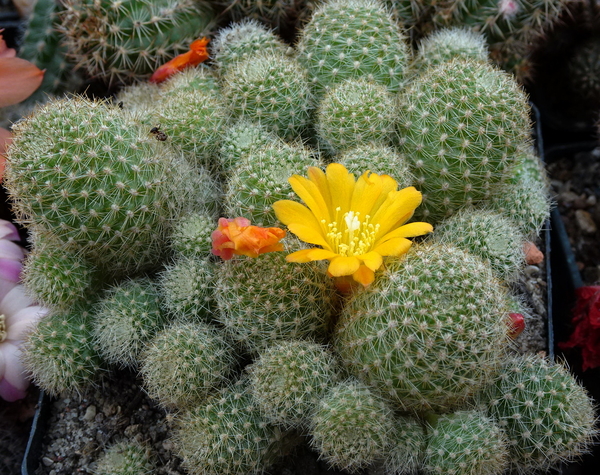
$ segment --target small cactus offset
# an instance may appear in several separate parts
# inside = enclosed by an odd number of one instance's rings
[[[69,56],[79,68],[83,69],[90,77],[102,79],[110,83],[120,84],[148,78],[155,69],[178,54],[186,52],[193,41],[208,34],[211,29],[215,27],[215,15],[209,2],[188,0],[175,1],[167,0],[128,0],[117,2],[109,0],[64,0],[64,10],[60,15],[60,31],[64,36]]]
[[[172,248],[178,257],[184,257],[206,259],[211,255],[212,243],[211,234],[217,228],[217,223],[216,219],[204,213],[195,213],[184,217],[179,220],[174,224],[170,242]]]
[[[216,328],[204,323],[175,323],[158,332],[148,344],[140,356],[140,370],[147,393],[165,407],[182,409],[196,406],[204,401],[209,394],[225,384],[231,376],[237,363],[233,347]]]
[[[470,410],[464,410],[449,414],[431,417],[432,421],[428,428],[427,445],[425,452],[424,467],[425,473],[430,474],[481,475],[501,475],[507,470],[509,461],[508,442],[505,435],[494,420],[480,411]]]
[[[512,356],[504,362],[496,382],[485,389],[479,397],[479,401],[487,410],[488,414],[496,420],[508,438],[510,468],[518,473],[525,474],[546,471],[562,462],[576,459],[590,450],[592,442],[597,434],[595,413],[592,401],[585,390],[561,364],[552,362],[539,355]]]
[[[166,316],[161,310],[161,303],[156,283],[147,278],[138,278],[126,281],[107,290],[103,298],[96,303],[93,318],[93,332],[96,343],[102,355],[107,362],[124,367],[137,367],[140,353],[148,342],[166,323]]]
[[[391,475],[405,475],[415,473],[422,467],[425,454],[426,440],[425,428],[422,422],[415,418],[408,416],[396,416],[394,421],[395,425],[393,441],[386,454],[384,460],[384,473]]]
[[[151,475],[156,472],[156,464],[152,453],[150,447],[134,440],[122,440],[109,446],[98,459],[94,475]]]
[[[310,421],[311,445],[323,459],[335,468],[353,473],[367,467],[384,455],[394,440],[395,435],[394,414],[388,403],[363,383],[350,379],[334,385],[323,395],[313,413]]]
[[[310,80],[316,95],[320,96],[334,85],[347,79],[364,78],[386,86],[391,93],[397,92],[402,88],[408,60],[408,48],[404,34],[382,3],[377,0],[329,0],[320,4],[309,21],[300,32],[297,47],[299,60],[308,70]]]
[[[309,341],[295,340],[288,340],[280,342],[261,351],[255,361],[249,368],[248,372],[250,389],[258,405],[270,422],[288,428],[297,428],[306,426],[310,415],[325,391],[339,379],[340,369],[330,350],[321,345]]]

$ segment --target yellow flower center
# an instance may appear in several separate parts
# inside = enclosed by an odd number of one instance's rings
[[[0,314],[0,343],[6,340],[7,334],[6,322],[5,320],[6,318],[4,314]]]
[[[341,208],[337,207],[335,211],[337,216],[333,222],[327,223],[324,219],[320,222],[327,227],[326,238],[334,252],[342,256],[349,256],[362,255],[370,251],[376,239],[376,236],[380,226],[378,223],[374,225],[370,223],[370,216],[367,214],[362,222],[360,218],[360,212],[349,211],[343,214],[340,220]]]

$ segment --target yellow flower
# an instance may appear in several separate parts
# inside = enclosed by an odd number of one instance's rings
[[[351,275],[355,281],[367,287],[374,279],[374,273],[383,263],[382,256],[399,256],[407,252],[413,242],[405,238],[427,234],[433,230],[430,224],[422,222],[407,223],[422,200],[422,194],[413,187],[397,190],[398,183],[389,176],[366,172],[356,180],[342,164],[329,164],[325,172],[315,167],[308,168],[308,179],[297,174],[288,179],[294,191],[307,206],[286,199],[274,203],[273,207],[278,219],[301,240],[322,247],[303,250],[288,255],[286,259],[291,262],[306,262],[325,259],[330,260],[328,271],[331,276],[341,278]]]

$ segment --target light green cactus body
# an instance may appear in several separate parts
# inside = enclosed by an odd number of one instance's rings
[[[213,320],[213,313],[216,307],[214,289],[215,274],[217,270],[216,265],[207,257],[183,256],[166,266],[161,275],[159,284],[165,311],[177,319],[183,321],[202,321],[209,322]]]
[[[367,467],[384,455],[392,444],[395,436],[394,415],[391,406],[367,386],[357,381],[350,379],[334,385],[323,395],[313,413],[310,421],[311,447],[317,451],[322,458],[335,468],[353,473]]]
[[[347,79],[365,78],[386,86],[390,92],[395,93],[403,87],[405,71],[408,59],[408,48],[405,37],[400,27],[393,19],[385,7],[378,0],[331,0],[325,2],[316,9],[311,19],[300,32],[297,47],[299,60],[308,70],[310,80],[316,94],[320,96],[334,85]]]
[[[193,166],[203,165],[213,170],[218,162],[215,157],[220,147],[224,131],[228,124],[230,114],[221,94],[216,93],[217,88],[215,80],[207,70],[202,68],[196,68],[174,75],[162,92],[152,112],[153,125],[166,135],[166,140],[183,152],[186,158]]]
[[[173,439],[176,453],[183,459],[183,464],[190,475],[249,475],[263,473],[278,460],[284,434],[279,428],[270,424],[260,411],[244,382],[238,382],[227,387],[219,393],[213,395],[193,408],[179,413],[176,418]]]
[[[157,333],[148,343],[140,358],[140,372],[143,378],[145,390],[164,407],[181,409],[193,407],[203,403],[207,396],[225,384],[232,375],[237,362],[233,347],[218,328],[202,322],[189,323],[175,322]]]
[[[483,475],[502,475],[508,467],[508,445],[506,437],[495,421],[484,413],[474,410],[463,410],[453,413],[440,416],[428,427],[427,446],[425,451],[424,470],[427,474]]]
[[[96,467],[94,471],[94,475],[150,475],[155,473],[157,467],[151,450],[148,446],[134,440],[123,440],[110,445],[102,454],[98,459]]]
[[[162,96],[167,96],[181,92],[189,92],[200,91],[216,93],[220,91],[220,84],[213,68],[203,63],[195,67],[189,67],[169,77],[159,86],[160,92]]]
[[[95,341],[102,355],[107,362],[123,367],[137,367],[140,353],[148,342],[167,322],[166,314],[161,311],[161,301],[156,283],[147,278],[137,278],[125,281],[107,290],[106,294],[95,305],[95,310],[93,316],[93,333]]]
[[[219,156],[222,169],[225,175],[232,173],[241,164],[248,161],[248,155],[254,153],[254,151],[278,142],[278,137],[261,126],[246,119],[241,119],[228,128],[225,132],[221,149]]]
[[[104,369],[104,363],[93,338],[93,326],[90,306],[74,306],[66,312],[58,311],[52,312],[39,321],[25,339],[22,355],[22,361],[33,382],[51,396],[78,394],[94,384],[99,378],[101,373]]]
[[[62,8],[60,3],[55,0],[35,0],[33,10],[27,21],[26,29],[19,49],[18,56],[36,65],[39,69],[44,70],[44,77],[42,83],[36,91],[27,99],[27,103],[45,102],[47,96],[65,91],[74,91],[82,81],[73,70],[73,66],[66,58],[67,50],[57,29],[58,25],[58,13]]]
[[[508,344],[507,312],[505,291],[490,269],[481,259],[454,246],[431,242],[416,246],[402,259],[388,261],[384,272],[366,289],[353,295],[344,306],[335,331],[334,348],[350,372],[387,395],[402,409],[414,411],[443,411],[457,406],[494,377]]]
[[[511,76],[479,61],[458,58],[428,70],[425,74],[414,80],[400,96],[399,118],[398,122],[401,151],[411,163],[416,180],[415,186],[423,193],[423,204],[416,210],[418,214],[434,225],[462,207],[485,200],[489,197],[492,185],[503,181],[511,172],[518,162],[517,157],[519,149],[530,141],[530,129],[529,106],[524,93]]]
[[[314,100],[310,90],[307,72],[294,57],[288,56],[278,51],[264,50],[250,58],[233,64],[223,77],[223,93],[228,101],[234,117],[248,119],[257,122],[282,137],[288,139],[296,139],[306,130],[309,124],[311,111],[314,107]]]
[[[552,204],[550,197],[550,188],[549,179],[544,165],[532,148],[527,148],[519,153],[519,162],[511,175],[503,182],[493,187],[489,201],[490,207],[511,218],[527,238],[533,239],[539,235],[546,221],[550,216],[550,211]]]
[[[191,43],[202,36],[206,36],[215,25],[215,16],[209,2],[188,0],[175,1],[171,0],[125,0],[117,2],[109,0],[64,0],[65,10],[60,14],[61,21],[60,30],[64,37],[70,58],[91,77],[98,78],[111,83],[127,83],[148,78],[153,71],[177,55],[188,51]]]
[[[235,64],[253,59],[258,54],[264,51],[268,51],[284,55],[291,54],[292,50],[290,46],[286,45],[281,38],[258,21],[245,17],[244,19],[225,28],[220,29],[211,44],[212,59],[220,76],[226,75]]]
[[[480,257],[491,266],[497,277],[505,282],[515,282],[525,264],[525,257],[523,246],[525,239],[520,230],[509,218],[497,212],[486,209],[478,209],[466,208],[441,222],[435,229],[434,236],[436,240],[459,247]]]
[[[299,428],[307,425],[310,414],[318,403],[324,392],[340,378],[340,367],[327,347],[309,341],[295,340],[285,340],[268,347],[259,353],[253,364],[249,368],[249,386],[257,404],[270,422],[288,428]]]
[[[468,58],[488,63],[489,59],[489,53],[485,38],[482,34],[460,27],[444,28],[436,31],[427,36],[420,42],[417,54],[412,64],[412,68],[417,71],[424,72],[427,68],[435,66],[448,61],[454,58]]]
[[[196,189],[191,170],[166,144],[157,140],[128,119],[119,108],[102,101],[91,101],[77,97],[52,101],[15,126],[15,136],[8,157],[5,185],[15,203],[15,212],[27,225],[51,233],[73,252],[79,253],[101,269],[114,274],[120,274],[157,266],[166,248],[165,243],[171,220],[194,204],[192,194]]]
[[[122,87],[117,93],[113,102],[121,107],[126,111],[132,114],[135,120],[152,128],[152,113],[162,93],[161,87],[154,83],[143,81]]]
[[[395,416],[395,429],[393,441],[386,454],[384,460],[384,472],[388,475],[406,475],[416,473],[422,466],[425,453],[426,441],[426,436],[423,424],[418,420],[409,416]]]
[[[21,275],[22,280],[29,295],[37,302],[46,307],[66,310],[76,303],[86,301],[92,292],[102,287],[99,273],[93,265],[78,254],[67,251],[57,240],[48,235],[41,235],[34,232],[31,236],[32,249],[25,259]]]
[[[399,188],[404,188],[413,185],[414,179],[409,164],[398,152],[395,148],[381,143],[373,142],[367,142],[345,150],[335,157],[335,161],[345,166],[349,172],[353,173],[357,177],[361,176],[367,170],[380,175],[387,174],[397,181]]]
[[[295,264],[286,262],[285,255],[290,252],[298,250],[299,246],[290,238],[285,238],[283,241],[286,251],[267,253],[255,259],[241,256],[225,262],[219,267],[215,288],[219,312],[216,317],[234,339],[240,342],[254,354],[263,349],[274,344],[279,340],[298,339],[323,340],[332,316],[334,292],[331,281],[318,263]]]
[[[174,226],[171,238],[171,246],[178,257],[184,257],[200,259],[205,259],[211,256],[212,242],[211,234],[217,227],[217,221],[214,217],[208,216],[204,213],[195,213],[180,219]]]
[[[272,207],[275,202],[284,199],[295,199],[295,195],[287,179],[295,174],[305,174],[308,167],[321,165],[309,149],[298,143],[288,144],[279,138],[260,146],[247,145],[253,153],[241,153],[240,161],[231,172],[226,185],[224,201],[225,215],[229,217],[241,216],[250,220],[253,225],[264,226],[275,226],[278,222]],[[262,141],[264,137],[259,137],[254,141]]]
[[[389,92],[385,86],[363,78],[353,78],[342,82],[330,88],[320,101],[317,108],[315,129],[320,140],[324,147],[335,153],[372,141],[378,141],[385,145],[391,144],[395,126],[396,116],[395,97]]]
[[[590,450],[593,439],[597,435],[595,410],[593,402],[584,389],[564,366],[537,355],[509,357],[503,365],[496,383],[486,388],[479,399],[492,417],[496,419],[508,438],[510,454],[510,468],[518,473],[525,474],[536,472],[545,472],[565,461],[573,461]]]

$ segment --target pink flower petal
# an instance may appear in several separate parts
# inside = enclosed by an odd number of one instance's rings
[[[23,308],[31,306],[33,303],[32,299],[26,295],[24,285],[17,285],[7,293],[0,303],[0,314],[3,314],[8,317],[16,313]]]
[[[5,341],[1,344],[5,360],[5,368],[4,379],[14,387],[20,390],[25,390],[29,385],[29,379],[20,358],[21,354],[20,348],[10,342]]]
[[[0,382],[0,397],[8,402],[13,402],[24,398],[27,394],[25,390],[20,390],[14,386],[4,378]]]
[[[40,85],[44,76],[44,72],[28,61],[21,58],[13,57],[14,58],[0,57],[0,107],[3,107],[19,103],[31,95]]]
[[[14,282],[19,282],[22,268],[22,262],[9,259],[4,259],[0,258],[0,279],[8,280]]]
[[[9,259],[17,261],[21,261],[24,257],[24,252],[23,248],[14,242],[6,239],[0,239],[0,259]]]
[[[5,315],[5,323],[8,330],[7,339],[12,340],[18,340],[22,339],[19,335],[20,331],[34,324],[46,315],[50,310],[46,308],[38,305],[32,305],[24,308],[13,314]]]
[[[20,241],[20,236],[17,229],[15,225],[9,221],[0,219],[0,239],[6,239],[12,241]]]
[[[10,280],[6,280],[0,279],[0,303],[8,293],[15,287],[20,284],[17,283]]]
[[[4,378],[5,369],[6,367],[4,353],[3,354],[1,343],[0,345],[0,379]]]

